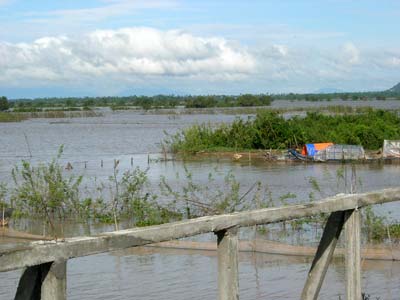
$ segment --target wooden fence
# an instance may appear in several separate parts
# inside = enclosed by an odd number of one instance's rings
[[[25,299],[62,300],[66,299],[66,263],[68,259],[112,251],[132,247],[187,237],[205,233],[213,232],[217,235],[218,267],[218,300],[231,300],[239,298],[238,265],[238,242],[237,229],[242,227],[266,224],[312,216],[324,213],[330,214],[301,295],[301,299],[317,299],[323,281],[329,264],[332,258],[334,250],[343,227],[345,232],[345,244],[346,294],[348,300],[361,299],[360,236],[360,213],[358,209],[364,206],[400,200],[400,187],[361,194],[344,194],[328,198],[318,202],[274,208],[270,208],[229,214],[203,217],[189,220],[141,228],[136,228],[105,233],[96,236],[68,238],[62,241],[40,241],[32,242],[26,245],[0,251],[0,272],[24,268],[17,290],[15,299]]]

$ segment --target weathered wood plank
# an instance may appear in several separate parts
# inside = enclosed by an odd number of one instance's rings
[[[271,223],[310,216],[322,213],[331,213],[335,211],[343,211],[374,204],[400,200],[400,187],[361,194],[340,195],[317,202],[307,204],[295,205],[277,208],[271,208],[214,216],[210,216],[155,226],[129,229],[106,233],[93,237],[81,237],[69,238],[62,242],[48,241],[30,243],[22,248],[10,249],[0,253],[0,272],[41,264],[58,260],[89,255],[153,243],[177,239],[209,232],[214,232],[234,227],[240,227]]]
[[[361,246],[360,223],[360,213],[358,209],[354,209],[356,210],[347,211],[345,217],[345,242],[346,246],[345,259],[346,287],[346,291],[347,299],[356,300],[362,300],[361,289]]]
[[[237,228],[230,228],[232,229],[223,230],[216,232],[218,240],[217,244],[218,246],[218,300],[239,300],[239,290],[238,267],[238,252],[239,254],[238,243]]]
[[[302,300],[315,300],[317,299],[330,262],[331,262],[337,242],[343,227],[344,221],[344,212],[341,211],[335,212],[330,215],[325,226],[324,231],[307,278],[301,297]]]
[[[7,227],[0,227],[0,237],[6,237],[15,239],[32,240],[51,240],[52,238],[44,236],[31,234],[23,232],[13,230]]]

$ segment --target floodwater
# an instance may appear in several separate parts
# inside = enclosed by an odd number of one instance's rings
[[[18,123],[0,123],[0,181],[12,185],[10,170],[23,159],[36,163],[49,160],[55,156],[60,145],[64,145],[64,152],[60,161],[64,164],[70,162],[73,166],[73,174],[83,174],[89,189],[93,180],[105,182],[111,173],[114,159],[120,159],[120,172],[134,167],[149,168],[148,175],[151,187],[157,189],[161,174],[176,188],[183,184],[184,163],[196,182],[208,184],[208,172],[216,173],[215,187],[223,184],[225,174],[231,171],[240,183],[243,193],[257,181],[261,181],[270,191],[276,205],[282,204],[279,198],[289,192],[293,194],[288,203],[307,201],[312,194],[315,200],[349,190],[348,184],[337,176],[337,171],[343,167],[339,164],[268,163],[261,161],[233,162],[229,159],[209,159],[205,160],[156,162],[160,155],[160,143],[165,137],[165,132],[172,134],[192,124],[205,122],[212,124],[231,121],[237,116],[217,114],[173,115],[156,115],[125,111],[117,112],[104,111],[103,117],[63,119],[36,119]],[[216,299],[217,260],[213,252],[186,251],[137,248],[110,254],[105,254],[70,260],[68,264],[68,299]],[[240,260],[240,299],[298,299],[310,264],[309,259],[255,254],[242,254]],[[363,291],[381,299],[398,299],[400,276],[400,262],[365,262],[363,264]],[[360,164],[356,166],[359,192],[398,186],[400,165]],[[321,299],[338,299],[344,292],[344,275],[343,264],[339,259],[330,267],[322,292]],[[9,299],[13,297],[21,271],[0,273],[1,288],[0,299]],[[398,205],[394,203],[377,207],[379,213],[389,213],[392,219],[400,219]],[[376,107],[387,104],[387,108],[400,108],[400,101],[376,101]],[[315,190],[310,183],[310,177],[318,181],[320,192]],[[93,230],[80,229],[68,235],[87,234]],[[346,167],[344,174],[350,179],[350,167]],[[282,106],[296,104],[280,102]],[[366,102],[358,101],[356,106]],[[214,238],[206,235],[205,239]]]
[[[170,299],[183,300],[192,299],[196,300],[217,298],[217,261],[216,252],[159,249],[155,251],[147,248],[134,248],[110,254],[104,254],[69,260],[67,268],[68,288],[68,299],[75,300],[83,299],[87,300],[132,299]],[[308,258],[282,256],[262,254],[241,253],[239,264],[239,278],[240,298],[245,300],[264,299],[299,299],[311,262]],[[396,262],[386,262],[364,261],[362,266],[363,282],[363,291],[382,300],[393,299],[398,299],[400,275],[400,264]],[[332,263],[326,276],[320,295],[320,299],[344,299],[344,272],[343,263],[339,260]],[[14,294],[20,274],[19,270],[1,274],[1,282],[0,299],[12,299]]]

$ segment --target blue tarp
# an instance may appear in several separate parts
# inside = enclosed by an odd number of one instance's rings
[[[310,156],[314,156],[316,154],[317,150],[315,148],[314,144],[306,144],[305,146],[307,150],[307,155]]]

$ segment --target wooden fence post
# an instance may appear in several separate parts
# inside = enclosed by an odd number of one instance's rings
[[[237,227],[228,229],[216,232],[217,237],[218,241],[218,248],[217,252],[218,258],[218,300],[239,300],[238,266],[238,244]]]
[[[361,255],[360,224],[360,213],[358,209],[346,211],[345,216],[345,261],[346,283],[346,290],[347,300],[361,300]]]
[[[66,260],[51,263],[47,263],[26,268],[23,273],[19,282],[15,298],[15,300],[66,300]]]
[[[313,261],[301,296],[301,300],[315,300],[317,299],[329,265],[330,263],[339,237],[344,223],[344,212],[339,211],[337,212],[333,212],[329,217],[325,226],[323,234]]]
[[[49,270],[47,274],[43,279],[41,291],[41,300],[66,300],[66,267],[67,261],[63,260],[64,261],[57,261],[52,263]]]

